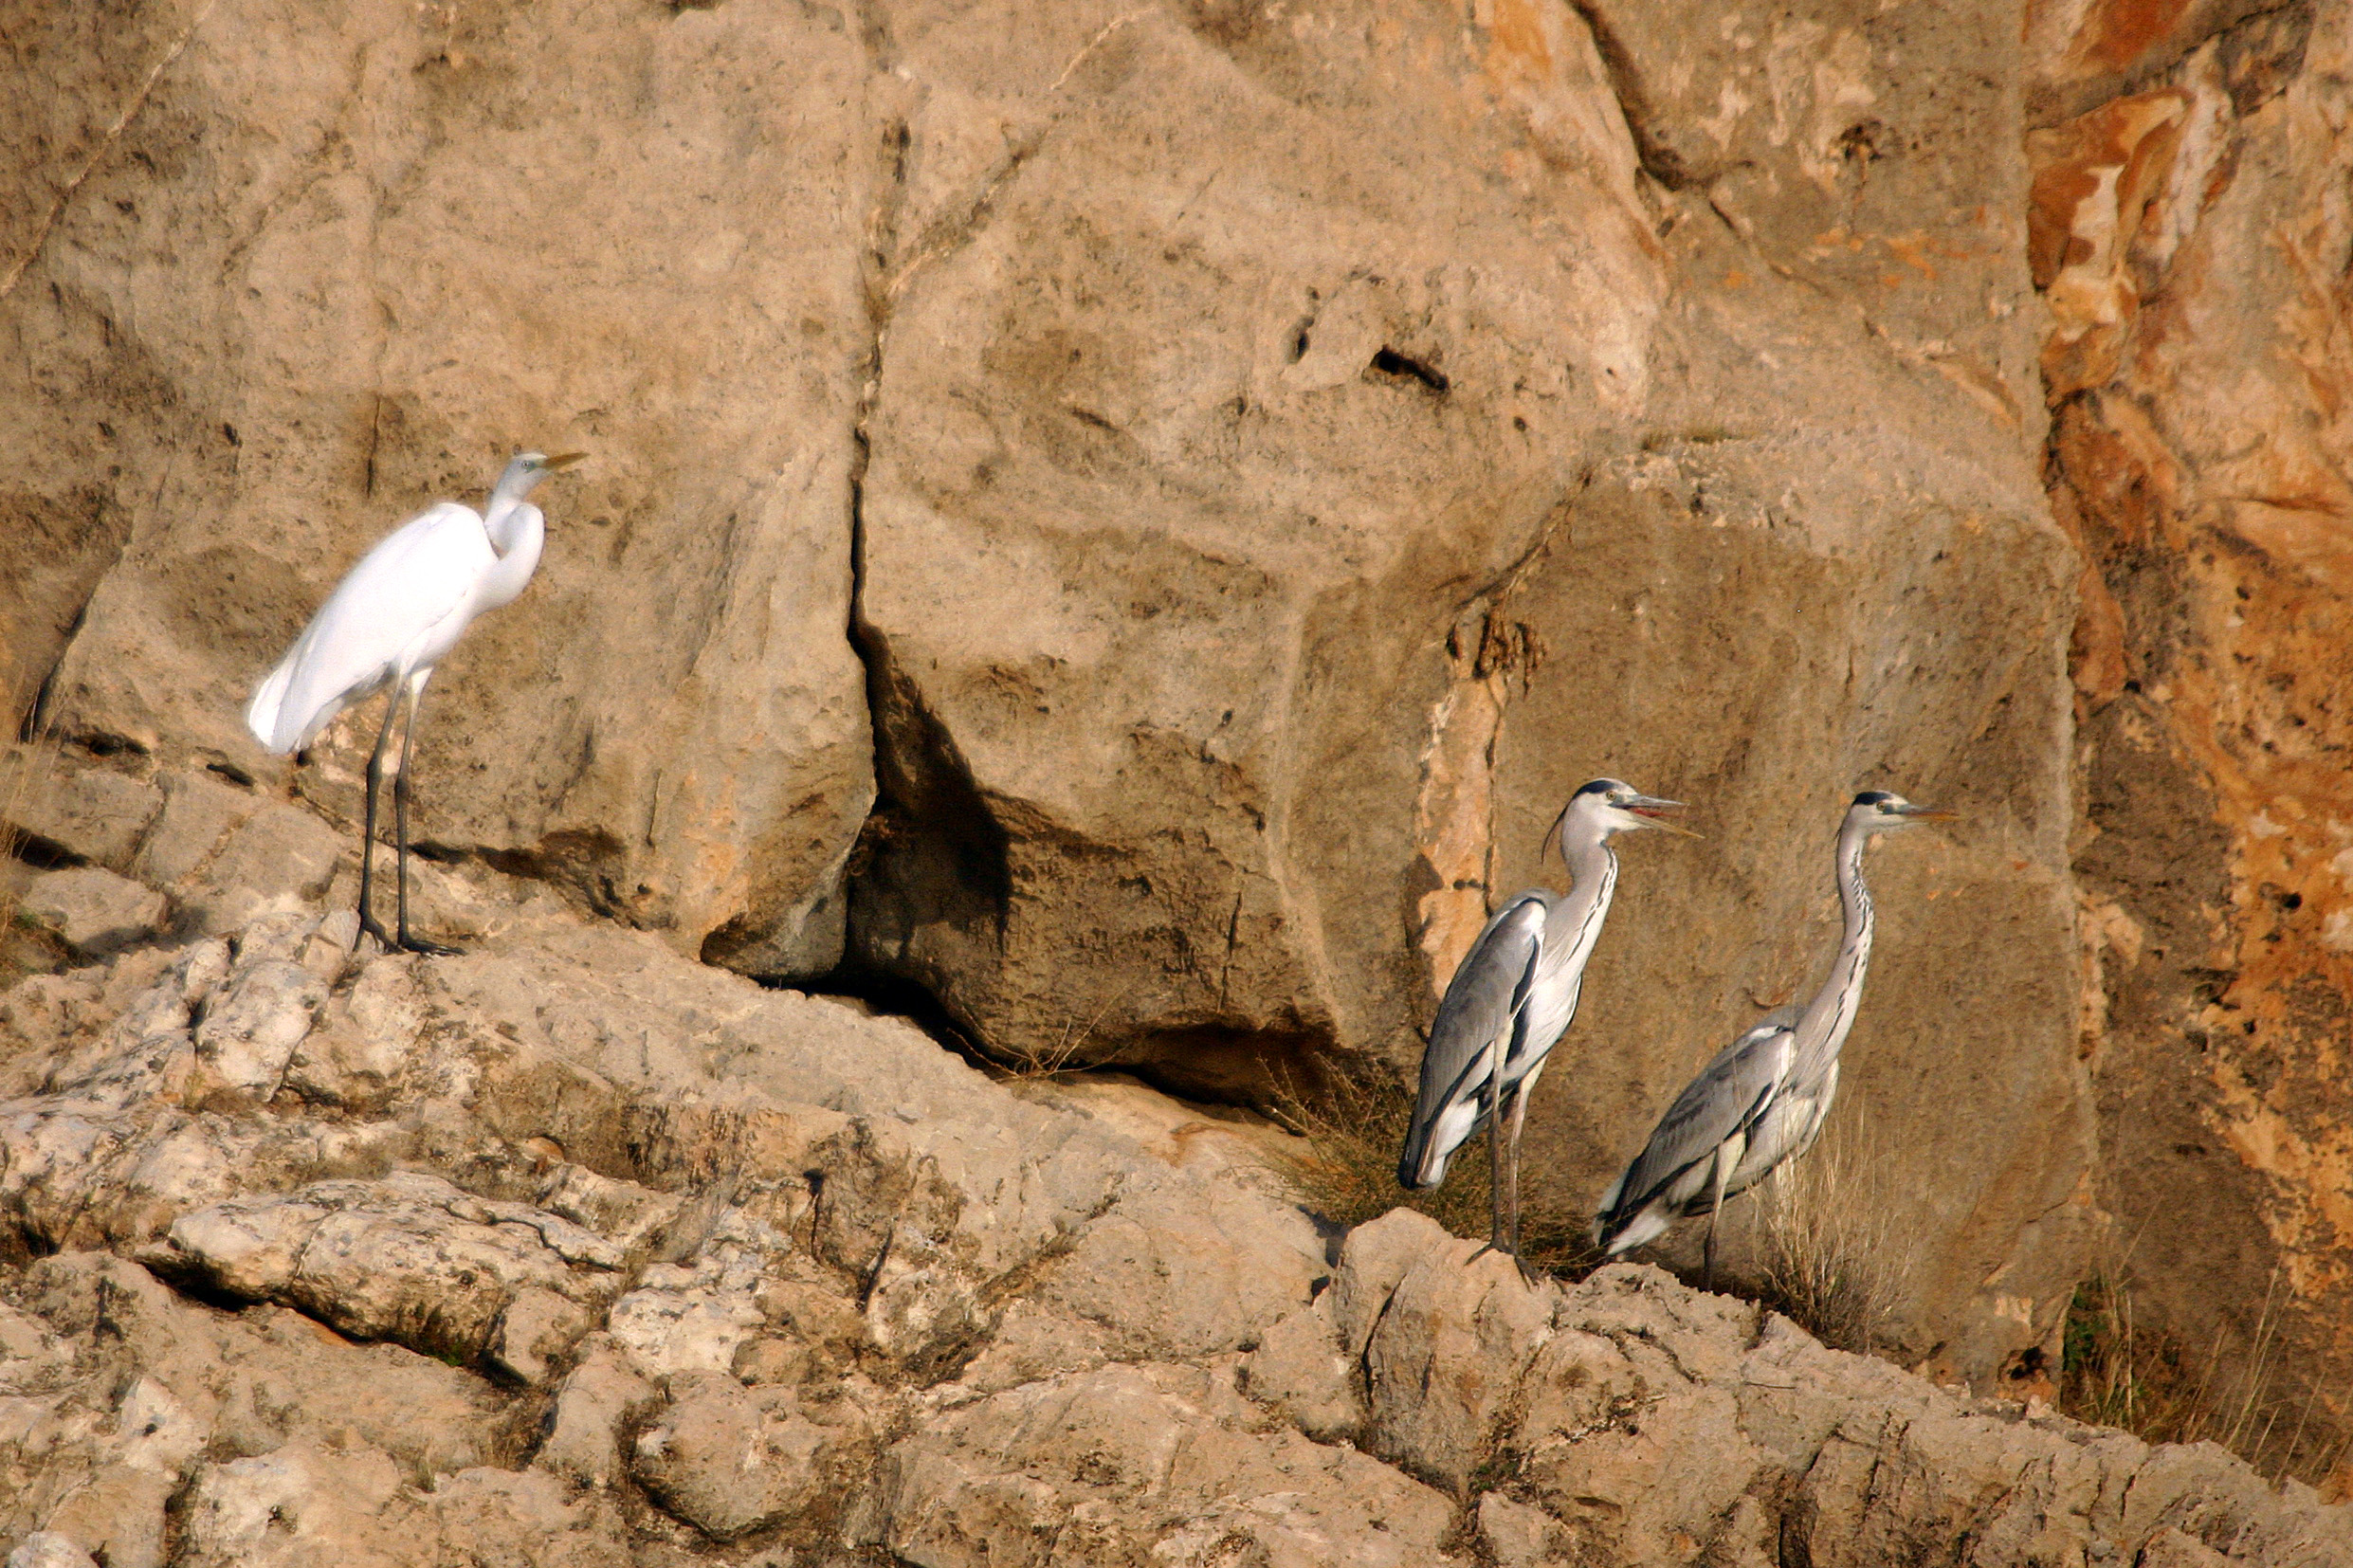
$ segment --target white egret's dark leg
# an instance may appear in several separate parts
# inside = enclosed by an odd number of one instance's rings
[[[397,946],[403,950],[444,957],[460,953],[460,949],[412,937],[408,923],[407,864],[409,849],[408,806],[410,795],[410,771],[414,726],[424,689],[430,673],[429,669],[413,675],[405,687],[409,708],[393,786],[397,856]]]
[[[355,934],[354,947],[356,951],[363,935],[374,935],[388,949],[395,944],[392,938],[374,915],[372,906],[373,851],[374,847],[383,760],[404,696],[404,688],[396,683],[390,688],[384,720],[366,769],[366,799],[362,845],[362,864],[358,898],[359,930]]]

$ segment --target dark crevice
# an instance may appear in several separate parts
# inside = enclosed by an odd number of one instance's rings
[[[1000,1067],[982,1050],[963,1023],[951,1013],[931,990],[912,979],[849,960],[831,973],[815,980],[796,982],[779,981],[761,983],[856,1003],[876,1015],[899,1018],[916,1027],[944,1048],[989,1071],[996,1071]]]
[[[1685,191],[1705,182],[1688,168],[1679,154],[1659,140],[1649,128],[1653,116],[1631,53],[1594,0],[1572,0],[1573,7],[1587,26],[1605,68],[1611,88],[1628,128],[1642,172],[1671,191]]]
[[[20,831],[10,834],[7,849],[16,860],[39,869],[49,870],[84,866],[91,864],[86,858],[51,840],[33,833]]]
[[[1432,366],[1399,353],[1385,345],[1373,357],[1369,369],[1379,374],[1414,380],[1433,393],[1444,394],[1450,389],[1450,380],[1443,373]]]

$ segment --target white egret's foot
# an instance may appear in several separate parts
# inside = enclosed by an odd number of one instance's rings
[[[363,907],[359,912],[359,921],[353,943],[353,951],[357,952],[364,938],[374,936],[383,951],[394,951],[397,945],[393,934]]]
[[[416,937],[404,929],[392,945],[402,951],[434,957],[461,956],[464,952],[463,948]]]

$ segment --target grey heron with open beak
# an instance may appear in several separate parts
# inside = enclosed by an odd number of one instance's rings
[[[1619,866],[1608,841],[1618,832],[1654,828],[1697,837],[1663,818],[1681,803],[1642,794],[1621,780],[1600,777],[1578,788],[1546,837],[1556,837],[1573,882],[1566,896],[1539,889],[1518,893],[1493,915],[1451,977],[1437,1012],[1421,1066],[1418,1097],[1399,1161],[1398,1181],[1408,1189],[1427,1189],[1442,1183],[1452,1153],[1485,1121],[1488,1130],[1492,1211],[1489,1249],[1507,1252],[1519,1263],[1519,1146],[1527,1102],[1549,1053],[1569,1027],[1578,1003],[1582,976],[1612,903]],[[1503,1131],[1505,1096],[1511,1102],[1509,1134]]]

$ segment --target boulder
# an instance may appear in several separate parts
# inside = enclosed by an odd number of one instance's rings
[[[161,808],[162,794],[154,785],[104,767],[83,766],[59,749],[19,745],[0,753],[0,833],[12,834],[46,854],[119,871],[125,869],[141,835]]]
[[[549,1357],[561,1354],[592,1325],[620,1287],[624,1252],[611,1242],[545,1210],[471,1197],[437,1176],[403,1171],[378,1181],[318,1182],[289,1194],[229,1200],[179,1216],[160,1243],[142,1255],[152,1266],[233,1298],[293,1305],[358,1339],[395,1340],[426,1354],[488,1358],[491,1363],[527,1382],[544,1377]]]
[[[671,1400],[636,1437],[630,1470],[663,1506],[722,1541],[791,1522],[805,1529],[822,1524],[843,1508],[846,1488],[860,1467],[863,1431],[812,1420],[790,1390],[747,1387],[726,1375],[688,1374],[672,1380]]]
[[[504,14],[452,33],[437,17],[381,6],[319,29],[288,20],[206,34],[177,71],[191,19],[146,11],[105,37],[60,18],[29,43],[90,113],[26,111],[21,163],[53,222],[11,228],[0,280],[17,349],[79,390],[11,402],[6,558],[37,567],[23,613],[39,667],[12,689],[27,698],[65,648],[44,712],[64,736],[299,789],[353,825],[378,708],[349,715],[299,765],[267,757],[241,725],[245,699],[361,553],[404,518],[444,498],[475,503],[513,450],[588,448],[593,463],[538,495],[552,521],[537,581],[443,664],[418,729],[416,830],[423,840],[529,871],[699,949],[706,939],[761,972],[822,973],[841,951],[841,872],[872,791],[862,667],[848,642],[857,403],[868,344],[863,270],[878,154],[862,111],[870,66],[859,30],[824,16],[664,8],[554,30]],[[363,53],[372,64],[332,82],[300,61]],[[260,842],[223,851],[232,866],[269,860]],[[64,598],[85,607],[67,639],[54,618]],[[107,347],[105,319],[153,323]],[[354,91],[376,106],[364,126],[344,121]],[[148,106],[106,137],[113,107]]]
[[[153,938],[165,921],[169,902],[154,889],[93,866],[47,872],[36,877],[18,906],[19,917],[53,934],[75,958],[86,961]]]

